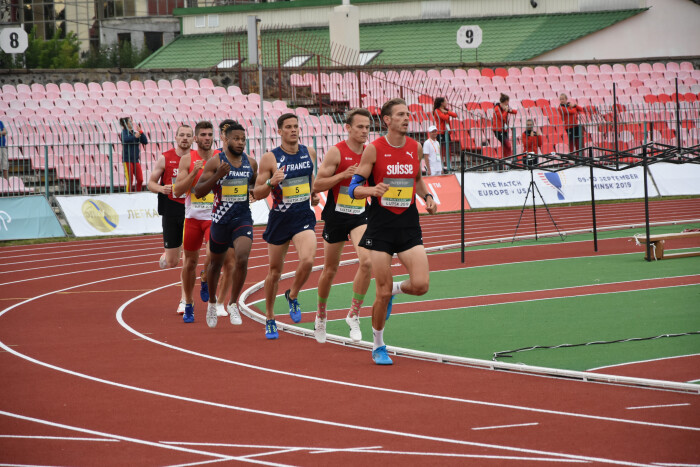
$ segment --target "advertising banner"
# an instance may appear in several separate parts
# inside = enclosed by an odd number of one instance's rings
[[[505,172],[466,173],[464,191],[472,208],[507,207],[523,206],[531,180],[529,171],[514,170]],[[542,204],[539,194],[547,204],[553,204],[577,202],[586,202],[591,200],[590,169],[585,167],[577,167],[559,172],[533,171],[533,180],[540,192],[536,195],[536,204]],[[597,200],[641,198],[644,196],[643,185],[643,168],[637,167],[632,169],[616,172],[599,169],[594,169],[594,178],[595,196]],[[649,197],[655,197],[659,194],[649,179]]]
[[[44,196],[25,196],[23,197],[6,197],[0,198],[0,241],[8,240],[65,237],[65,233],[60,224],[53,210]]]
[[[155,194],[148,192],[139,193],[125,193],[106,195],[82,196],[60,196],[56,197],[66,217],[71,228],[76,236],[126,235],[152,233],[162,233],[162,224],[161,217],[157,211],[157,198]],[[264,200],[250,204],[255,225],[267,223],[268,207]]]
[[[662,196],[695,195],[700,194],[700,165],[687,163],[683,164],[658,163],[649,166],[650,172],[659,191]]]

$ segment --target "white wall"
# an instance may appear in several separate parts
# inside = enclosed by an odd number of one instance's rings
[[[700,55],[700,6],[689,0],[648,0],[649,10],[602,30],[534,58],[533,61],[574,61],[655,57],[694,56]]]

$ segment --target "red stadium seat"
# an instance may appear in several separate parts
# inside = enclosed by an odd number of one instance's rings
[[[494,71],[490,68],[482,68],[481,71],[481,76],[487,77],[489,78],[493,78],[494,74]]]

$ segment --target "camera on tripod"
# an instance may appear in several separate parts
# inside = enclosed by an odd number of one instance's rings
[[[534,153],[525,153],[523,161],[524,165],[529,168],[534,167],[538,164],[538,156]]]

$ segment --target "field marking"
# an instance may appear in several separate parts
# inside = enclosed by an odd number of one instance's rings
[[[512,428],[517,427],[536,426],[540,424],[537,422],[533,422],[531,423],[516,424],[506,425],[494,426],[480,427],[476,427],[470,429],[477,431],[478,430],[489,430],[493,429]]]
[[[670,359],[681,358],[687,357],[700,356],[700,353],[696,353],[694,354],[681,355],[677,356],[663,357],[653,359],[641,360],[632,362],[617,364],[603,366],[594,368],[587,370],[592,372],[604,369],[617,367],[637,364],[642,363],[647,363],[666,360]]]
[[[219,460],[242,460],[240,461],[266,465],[280,465],[278,464],[272,464],[260,461],[244,459],[234,456],[224,455],[216,453],[192,449],[176,446],[129,437],[113,434],[98,431],[59,423],[0,410],[0,415],[40,424],[103,437],[115,440],[122,441],[154,447],[171,450],[217,458]]]
[[[152,390],[116,382],[77,372],[38,360],[16,351],[0,340],[0,347],[18,357],[44,367],[89,380],[121,388],[185,402],[199,404],[271,417],[350,429],[445,443],[497,449],[517,452],[623,465],[640,466],[649,465],[603,458],[552,452],[459,440],[343,423],[264,411],[201,400]],[[440,400],[449,400],[480,405],[507,408],[556,415],[561,415],[589,419],[626,423],[636,425],[692,431],[700,431],[698,427],[681,426],[589,415],[530,408],[480,401],[453,398],[356,384],[292,373],[231,361],[175,347],[155,340],[130,328],[122,319],[121,315],[125,307],[134,301],[147,295],[149,292],[132,298],[121,306],[117,312],[118,321],[128,330],[152,342],[184,352],[245,367],[252,368],[277,374],[285,374],[299,378],[319,381],[386,392],[432,398]],[[0,317],[18,306],[57,292],[57,291],[45,293],[24,302],[10,306],[0,312]],[[63,291],[116,279],[110,278],[73,286],[58,290]],[[167,285],[152,291],[156,291],[169,286]],[[152,443],[159,447],[163,445],[158,443]],[[254,460],[244,460],[250,463]]]
[[[648,409],[653,408],[681,407],[679,406],[689,406],[692,404],[688,403],[678,403],[676,404],[668,404],[658,405],[644,406],[626,407],[627,410]]]

